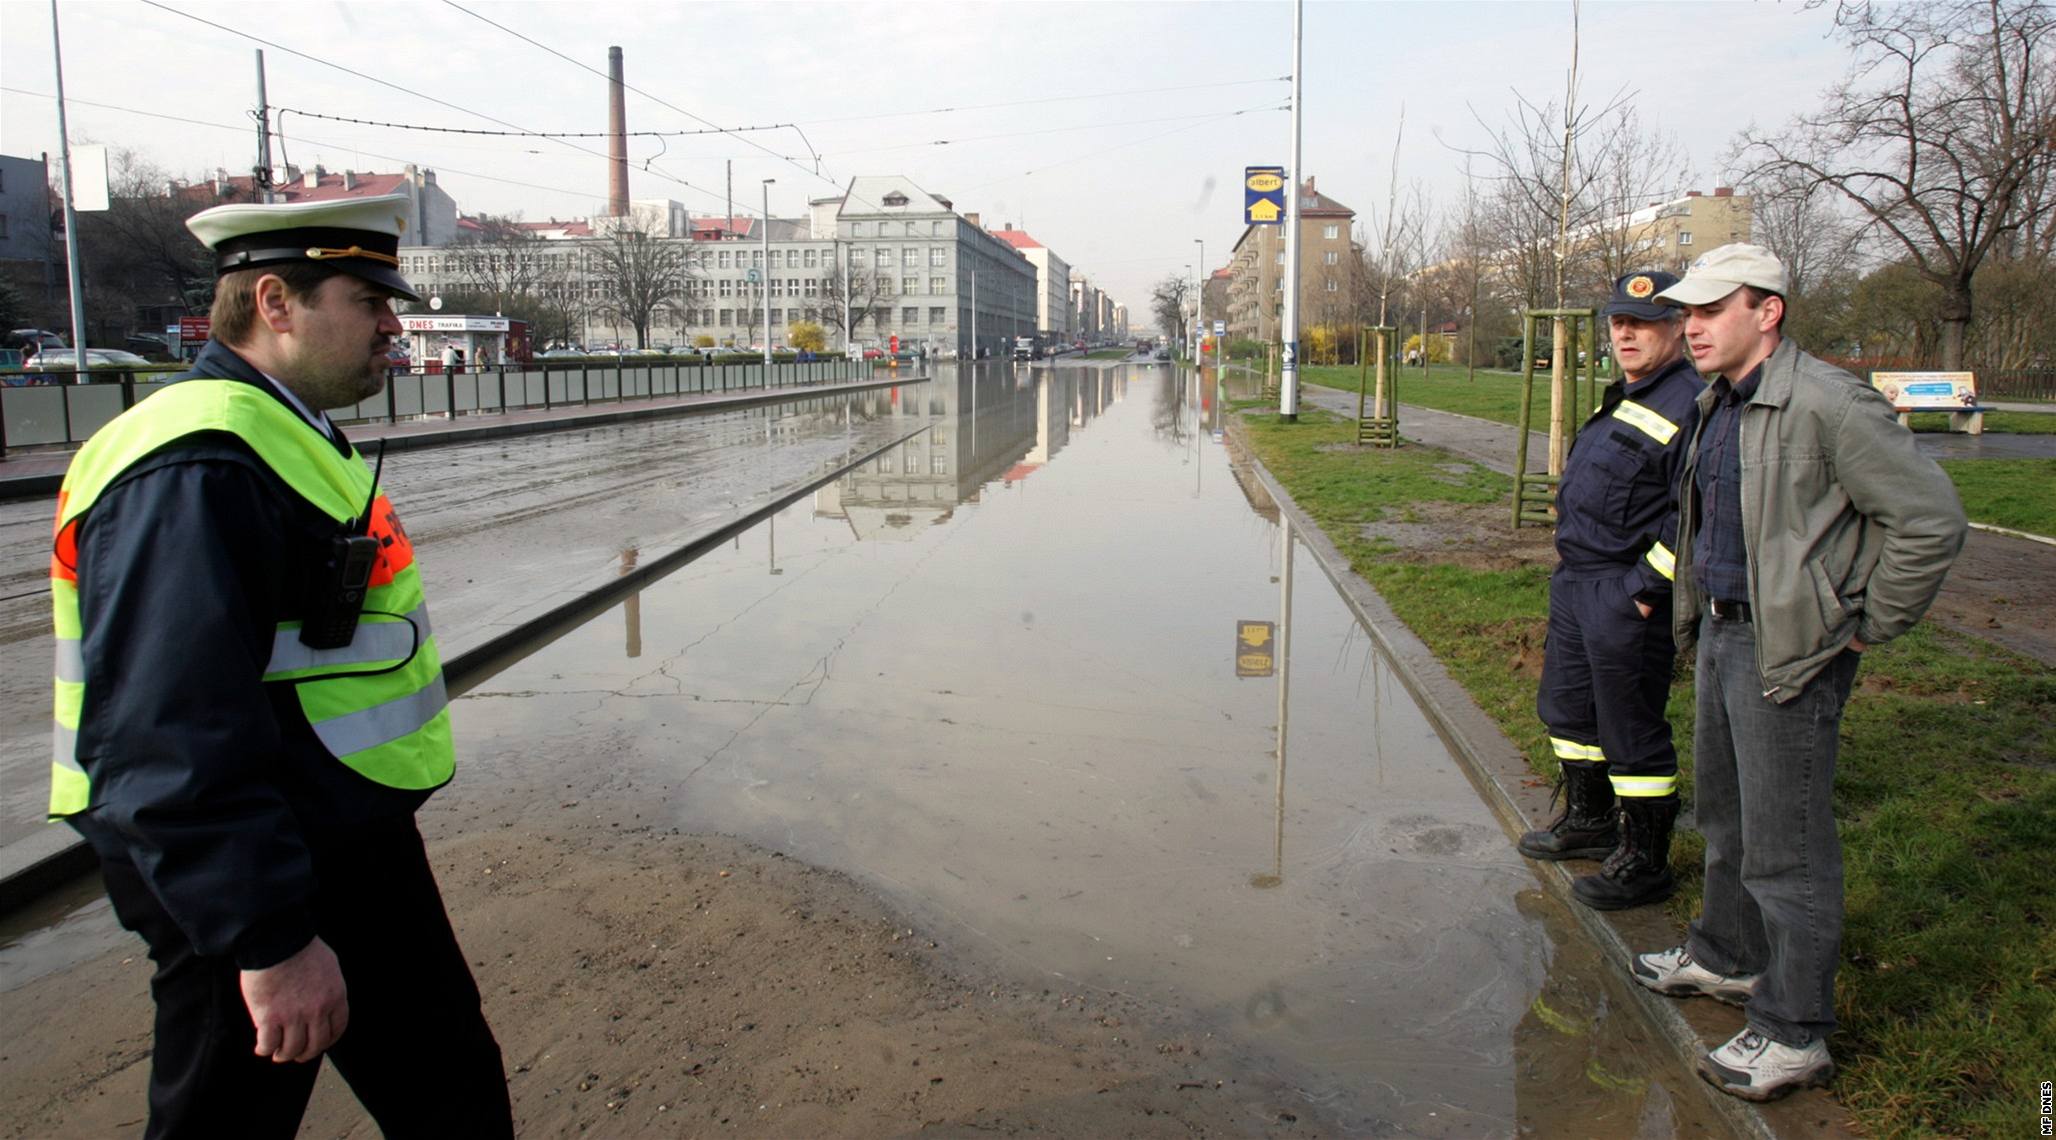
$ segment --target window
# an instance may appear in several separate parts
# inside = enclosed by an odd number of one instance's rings
[[[905,295],[912,295],[919,293],[919,277],[902,277],[901,282],[901,293]]]
[[[929,266],[938,268],[947,266],[947,252],[945,247],[932,247],[929,252]]]
[[[723,298],[727,298],[733,296],[733,287],[735,283],[732,279],[724,278],[718,282],[718,295]]]
[[[1285,254],[1283,251],[1279,251],[1276,255],[1276,264],[1282,266],[1285,262]]]
[[[781,267],[783,250],[774,249],[769,252],[769,268],[773,269],[777,269]]]
[[[947,309],[943,307],[930,307],[929,312],[929,324],[934,325],[943,325],[947,320]]]
[[[1328,224],[1323,227],[1323,238],[1329,240],[1336,240],[1339,236],[1339,224]]]
[[[937,452],[930,455],[930,473],[939,475],[948,474],[948,457],[946,453]]]
[[[890,267],[893,263],[892,257],[893,253],[892,249],[888,247],[879,247],[876,251],[876,259],[875,263],[878,268],[883,269]]]
[[[719,310],[719,325],[724,326],[730,326],[734,324],[734,312],[732,309],[724,308]]]
[[[893,189],[881,200],[883,205],[889,207],[905,207],[910,199],[902,192]]]
[[[1324,253],[1324,262],[1328,265],[1335,265],[1339,264],[1339,252],[1335,251],[1328,251]]]
[[[814,268],[818,265],[816,260],[818,251],[812,247],[808,247],[804,252],[804,268]]]
[[[864,236],[864,223],[859,221],[857,222],[852,222],[850,233],[852,237],[860,237]]]
[[[901,252],[902,265],[909,268],[915,267],[920,264],[920,250],[915,247],[909,246],[903,248]]]
[[[1339,292],[1339,283],[1332,279],[1328,279],[1325,284],[1325,291],[1332,293]]]
[[[904,232],[906,236],[918,236],[917,225],[914,221],[908,221],[904,223]]]
[[[723,249],[717,252],[717,268],[725,269],[730,267],[730,251]]]
[[[817,295],[817,290],[820,283],[818,279],[812,278],[808,278],[804,280],[803,295],[807,297],[813,297]]]
[[[930,277],[930,295],[946,295],[949,291],[947,277]]]
[[[1688,246],[1692,244],[1692,235],[1690,231],[1679,231],[1677,238],[1677,244],[1680,246]]]
[[[769,311],[769,320],[772,325],[780,324],[783,320],[783,310],[778,308],[774,308]]]
[[[854,268],[865,268],[867,261],[866,251],[860,248],[852,248],[849,253],[849,265]]]
[[[939,220],[931,221],[931,236],[942,236],[944,232],[944,223]]]
[[[909,306],[902,309],[902,325],[908,326],[920,324],[920,308]]]
[[[895,467],[895,460],[892,453],[886,452],[877,460],[876,469],[880,474],[893,474]]]
[[[751,252],[751,266],[755,268],[762,269],[764,265],[763,251],[760,249]]]

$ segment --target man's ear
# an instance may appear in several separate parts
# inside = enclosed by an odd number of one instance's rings
[[[275,335],[293,332],[293,319],[289,304],[290,293],[283,279],[274,274],[265,274],[258,279],[253,288],[253,303],[256,317]]]
[[[1778,328],[1784,314],[1784,301],[1782,297],[1775,294],[1768,295],[1759,310],[1759,327],[1762,332],[1769,332]],[[1774,303],[1777,307],[1774,312],[1771,307]]]

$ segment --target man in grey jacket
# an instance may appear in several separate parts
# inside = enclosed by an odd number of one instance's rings
[[[1637,955],[1631,968],[1638,983],[1671,996],[1705,995],[1747,1008],[1747,1026],[1699,1061],[1700,1076],[1730,1094],[1759,1102],[1830,1079],[1834,1067],[1824,1041],[1834,1028],[1833,995],[1843,920],[1842,860],[1831,803],[1839,724],[1863,651],[1908,631],[1929,607],[1965,537],[1965,515],[1948,476],[1920,453],[1884,398],[1861,380],[1800,350],[1781,336],[1787,279],[1783,265],[1763,247],[1731,243],[1702,256],[1661,298],[1686,310],[1686,345],[1708,386],[1698,399],[1699,420],[1680,475],[1673,620],[1680,649],[1696,649],[1695,810],[1706,848],[1703,908],[1681,947]]]

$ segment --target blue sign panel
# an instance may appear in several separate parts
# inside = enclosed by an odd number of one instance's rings
[[[1287,211],[1285,169],[1281,166],[1245,167],[1245,225],[1283,225]]]

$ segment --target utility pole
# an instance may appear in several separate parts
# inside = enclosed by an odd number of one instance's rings
[[[257,94],[257,165],[253,173],[253,183],[260,196],[259,201],[269,204],[273,201],[272,187],[273,178],[268,126],[268,103],[264,53],[262,49],[255,49]]]
[[[78,245],[77,218],[74,206],[74,182],[68,133],[62,71],[62,58],[56,0],[51,0],[51,23],[63,189],[63,212],[67,257],[69,294],[73,336],[74,383],[86,382],[88,360],[84,329],[83,287]]]
[[[734,233],[733,180],[732,159],[726,162],[726,180],[727,230],[723,238],[732,238]]]
[[[760,274],[763,287],[763,310],[765,325],[763,353],[763,361],[765,369],[765,386],[769,388],[772,363],[772,349],[770,307],[770,277],[768,187],[777,180],[765,177],[762,181],[762,216],[759,222],[762,226],[761,247],[763,264]]]
[[[1199,248],[1198,262],[1195,274],[1195,306],[1198,334],[1195,343],[1195,361],[1198,367],[1199,375],[1203,378],[1205,360],[1203,346],[1206,335],[1206,324],[1204,310],[1204,285],[1207,275],[1204,253],[1204,240],[1195,238],[1195,243]]]
[[[977,288],[978,272],[974,269],[971,273],[971,355],[975,375],[975,368],[978,357],[977,319],[978,317]]]
[[[1296,422],[1298,402],[1299,308],[1301,225],[1303,187],[1301,119],[1303,108],[1302,66],[1303,0],[1294,0],[1292,51],[1292,97],[1290,163],[1289,172],[1291,194],[1288,200],[1285,294],[1284,298],[1280,417],[1283,422]]]

